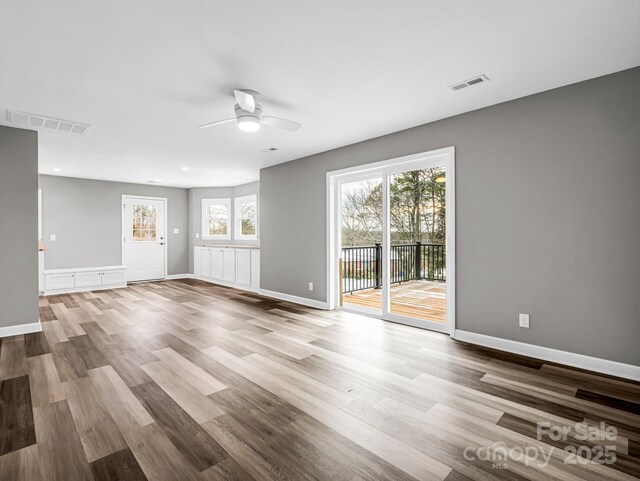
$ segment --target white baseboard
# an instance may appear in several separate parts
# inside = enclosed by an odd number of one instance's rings
[[[187,273],[183,274],[177,274],[167,275],[165,279],[168,280],[187,279],[191,279],[195,278],[195,275],[190,273]]]
[[[38,332],[42,331],[41,323],[39,321],[37,322],[17,325],[12,326],[0,327],[0,338],[18,335],[31,333]]]
[[[640,366],[632,365],[555,349],[480,334],[467,331],[455,330],[455,336],[456,340],[517,354],[597,372],[633,380],[640,381]]]
[[[246,291],[257,293],[258,290],[251,286],[245,286],[234,283],[213,279],[195,276],[194,275],[194,279],[195,279],[217,285],[219,285],[236,289]]]
[[[319,309],[327,310],[328,308],[327,303],[325,302],[315,300],[282,293],[263,289],[259,289],[258,293],[264,296],[299,304]]]

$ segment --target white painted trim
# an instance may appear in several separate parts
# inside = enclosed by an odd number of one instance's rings
[[[327,310],[327,303],[325,302],[315,300],[306,298],[273,291],[263,289],[259,289],[258,292],[261,295],[302,305],[319,309]]]
[[[219,285],[245,291],[253,292],[258,293],[258,290],[251,286],[246,286],[238,284],[234,282],[230,282],[216,279],[194,276],[195,279],[213,284]]]
[[[430,321],[424,321],[419,319],[393,314],[388,314],[376,313],[366,309],[360,308],[356,306],[345,305],[337,308],[337,310],[345,312],[357,314],[385,321],[417,328],[430,330],[436,332],[448,334],[447,326],[442,324]]]
[[[191,279],[195,278],[195,275],[191,273],[187,273],[183,274],[177,274],[167,275],[165,279],[167,280],[186,279]]]
[[[126,270],[126,266],[122,265],[117,266],[101,266],[95,267],[73,268],[66,268],[46,269],[42,272],[46,275],[49,274],[59,274],[72,273],[83,272],[106,271],[113,271]]]
[[[17,325],[0,327],[0,338],[18,335],[31,333],[38,332],[42,331],[42,327],[40,321],[37,322]]]
[[[232,232],[232,220],[234,212],[232,206],[231,198],[203,198],[201,201],[201,211],[200,215],[201,225],[201,239],[206,240],[228,240],[232,238],[231,234]],[[208,231],[208,218],[205,218],[205,213],[207,210],[207,204],[213,204],[226,205],[228,214],[227,223],[227,235],[210,235],[204,233]]]
[[[367,179],[379,175],[383,182],[383,226],[388,226],[388,175],[396,173],[444,165],[447,177],[446,199],[447,203],[446,219],[447,229],[446,239],[447,259],[446,303],[447,321],[445,332],[454,337],[456,319],[455,302],[455,255],[455,212],[455,146],[444,148],[347,168],[326,173],[326,202],[327,216],[326,220],[327,242],[326,262],[327,308],[331,310],[337,307],[339,295],[339,285],[337,281],[337,261],[340,249],[339,229],[335,228],[340,223],[340,201],[338,197],[340,184],[344,181],[354,181]],[[389,286],[383,291],[383,301],[382,318],[392,321],[443,332],[442,326],[436,323],[423,324],[418,320],[392,314],[390,311]],[[387,252],[383,255],[383,278],[386,278],[390,269],[389,240],[390,236],[387,229],[383,229],[383,243]],[[374,313],[368,312],[375,317]]]
[[[628,364],[555,349],[535,345],[466,331],[455,330],[455,340],[492,348],[499,350],[561,364],[633,380],[640,381],[640,367]]]
[[[164,234],[163,232],[164,240],[164,274],[163,279],[167,277],[168,271],[168,215],[168,198],[159,197],[141,196],[127,194],[123,194],[121,200],[121,204],[123,207],[125,203],[125,199],[145,199],[162,201],[164,205]],[[125,265],[125,248],[124,243],[126,226],[125,225],[125,213],[124,208],[121,211],[121,261],[122,265]]]

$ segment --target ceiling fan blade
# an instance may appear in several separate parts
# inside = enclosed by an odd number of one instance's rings
[[[289,131],[294,132],[298,131],[301,127],[300,123],[289,120],[271,116],[263,116],[262,121],[263,123],[272,127],[278,128]]]
[[[236,121],[236,118],[229,118],[231,119],[226,119],[212,122],[197,126],[199,127],[197,128],[206,128],[222,124],[233,121]]]
[[[251,94],[241,90],[234,90],[234,95],[240,107],[245,111],[253,113],[255,110],[255,104],[256,104],[254,96]]]

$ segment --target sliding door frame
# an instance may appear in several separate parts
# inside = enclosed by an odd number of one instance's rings
[[[395,322],[447,333],[453,337],[456,323],[455,301],[455,149],[454,146],[329,172],[326,176],[327,214],[327,307],[331,310],[338,308],[347,311],[357,312]],[[447,268],[446,291],[446,325],[398,315],[390,312],[390,288],[388,284],[390,264],[389,196],[389,175],[414,170],[418,170],[436,166],[444,166],[447,175],[446,196],[447,207],[446,214],[446,256]],[[341,250],[340,226],[340,187],[342,183],[367,179],[382,177],[383,227],[383,274],[384,284],[382,312],[378,314],[368,310],[339,306],[340,284],[337,280],[338,272],[338,262]]]

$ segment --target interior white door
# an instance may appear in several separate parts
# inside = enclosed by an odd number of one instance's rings
[[[166,199],[160,199],[128,196],[123,199],[123,263],[127,268],[127,281],[136,281],[162,279],[166,277]]]

